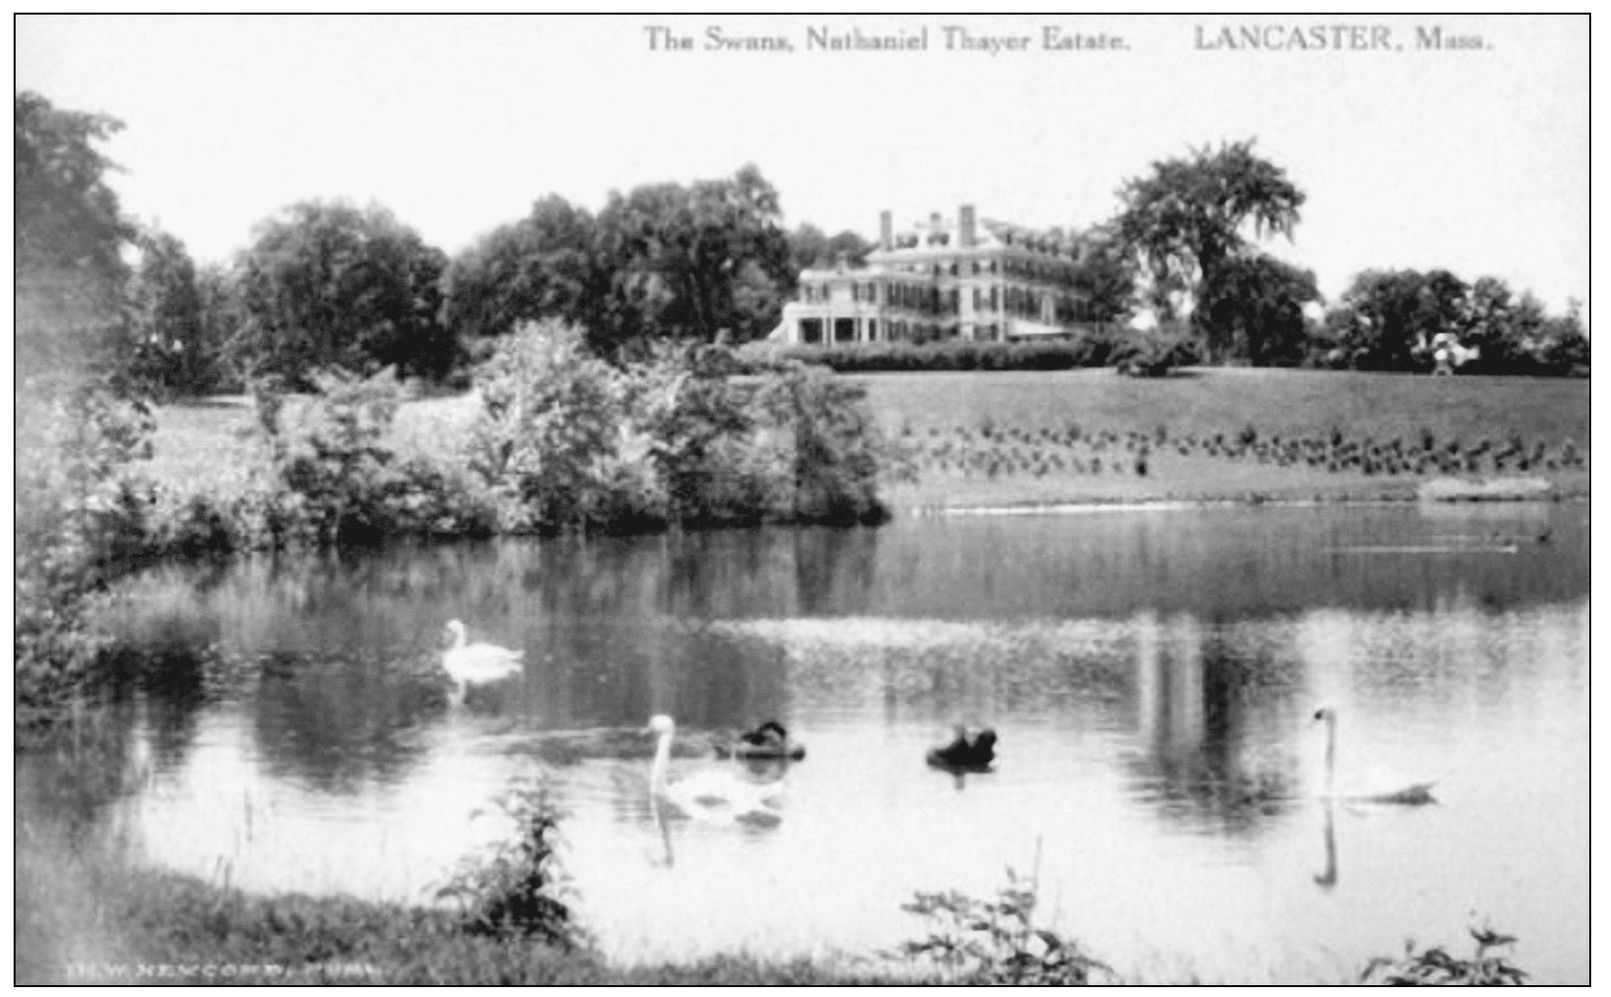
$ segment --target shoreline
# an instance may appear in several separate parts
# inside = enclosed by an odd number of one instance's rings
[[[912,517],[1046,515],[1071,515],[1116,512],[1156,512],[1272,506],[1292,508],[1399,506],[1413,504],[1445,508],[1531,507],[1589,503],[1592,497],[1586,487],[1580,491],[1576,489],[1554,491],[1542,497],[1485,499],[1481,498],[1427,499],[1415,494],[1392,493],[1285,496],[1251,493],[1240,495],[1188,497],[1085,497],[997,502],[937,503],[890,503],[895,516]]]

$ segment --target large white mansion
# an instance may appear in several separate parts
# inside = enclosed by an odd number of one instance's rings
[[[921,342],[946,339],[1000,341],[1071,334],[1090,319],[1085,300],[1074,288],[1074,271],[1082,249],[1080,241],[977,217],[973,205],[960,205],[954,220],[936,213],[904,233],[895,233],[890,210],[881,213],[879,247],[868,255],[866,265],[806,269],[800,274],[798,299],[785,305],[782,321],[769,338],[787,344],[821,345],[891,341]]]

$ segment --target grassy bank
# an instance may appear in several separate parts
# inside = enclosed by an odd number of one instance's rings
[[[1412,499],[1421,483],[1447,474],[1541,476],[1567,497],[1588,494],[1589,381],[1510,377],[1435,378],[1389,374],[1295,370],[1203,369],[1160,379],[1126,379],[1106,370],[858,375],[877,423],[913,453],[915,479],[886,484],[886,498],[898,508],[1036,503],[1195,500]],[[160,409],[153,473],[179,486],[236,480],[264,457],[251,438],[254,411],[245,397]],[[413,400],[402,407],[391,432],[400,455],[461,453],[478,406],[473,395]],[[1377,461],[1283,460],[1277,449],[1304,441],[1330,442],[1335,433],[1360,453],[1399,441],[1401,456],[1430,439],[1442,459],[1457,447],[1460,461]],[[1493,459],[1516,440],[1526,461]],[[1249,429],[1266,448],[1236,446]],[[1145,472],[1137,470],[1145,441]]]
[[[61,829],[19,819],[16,847],[15,981],[22,985],[104,984],[433,985],[831,985],[967,983],[1132,983],[1149,985],[1209,982],[1173,960],[1133,977],[1115,972],[1082,951],[1077,941],[1033,928],[1034,894],[1006,888],[991,902],[952,893],[921,895],[908,910],[925,913],[928,935],[917,921],[905,957],[874,953],[791,959],[731,953],[677,963],[613,964],[588,947],[568,949],[528,937],[474,934],[450,910],[305,895],[258,896],[199,878],[143,868],[105,843],[73,845]],[[1361,982],[1521,982],[1525,974],[1506,959],[1507,938],[1487,942],[1475,928],[1475,959],[1436,946],[1373,961],[1352,974],[1298,962],[1282,965],[1249,963],[1236,983],[1345,984]],[[954,943],[971,943],[970,955],[950,961]]]
[[[896,508],[1034,503],[1229,500],[1411,500],[1422,482],[1445,475],[1525,474],[1549,479],[1559,494],[1582,495],[1588,492],[1589,383],[1540,378],[1437,378],[1387,374],[1298,370],[1199,369],[1160,379],[1129,379],[1105,370],[860,376],[884,430],[917,442],[923,454],[918,480],[892,488],[887,496]],[[1419,447],[1430,439],[1442,457],[1457,447],[1460,461],[1349,460],[1398,442],[1402,454]],[[1290,460],[1282,450],[1303,443],[1331,445],[1339,435],[1343,459],[1310,461],[1311,449]],[[1492,457],[1515,439],[1532,459],[1543,444],[1543,460],[1493,462]],[[1568,467],[1567,453],[1576,453],[1583,463]],[[1253,446],[1239,446],[1244,433],[1253,437]],[[1081,438],[1069,446],[1070,428]],[[995,439],[981,440],[986,427]]]
[[[71,857],[41,846],[26,833],[18,836],[16,981],[23,984],[236,983],[296,984],[485,985],[530,984],[809,984],[877,982],[888,977],[852,964],[764,960],[746,956],[713,957],[695,963],[615,967],[586,950],[569,950],[521,937],[484,936],[467,933],[449,910],[296,895],[260,897],[177,874],[137,869],[114,859]]]

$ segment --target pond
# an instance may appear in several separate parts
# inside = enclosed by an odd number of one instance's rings
[[[207,643],[236,667],[136,691],[126,714],[132,779],[91,818],[148,863],[243,888],[429,902],[460,859],[509,832],[490,801],[511,788],[541,782],[564,811],[565,861],[582,915],[605,952],[621,962],[688,959],[711,953],[870,955],[927,931],[902,905],[921,889],[993,895],[1009,867],[1037,878],[1041,918],[1131,978],[1251,981],[1338,979],[1413,939],[1469,955],[1468,925],[1484,923],[1521,938],[1512,956],[1542,983],[1589,980],[1589,507],[1577,505],[1467,507],[1399,506],[1093,510],[1069,515],[909,517],[875,530],[779,529],[616,539],[410,547],[337,558],[258,558],[212,566],[161,567],[138,578],[114,626],[158,651]],[[648,717],[661,712],[693,739],[777,717],[808,747],[805,760],[762,773],[779,821],[671,820],[650,804]],[[525,674],[448,704],[435,675],[447,619],[466,620],[473,637],[525,650]],[[1326,725],[1313,719],[1320,705],[1336,711],[1338,785],[1371,778],[1436,779],[1432,806],[1393,806],[1323,801]],[[923,761],[957,724],[992,727],[1000,735],[994,772],[954,776]],[[692,777],[724,764],[678,753],[672,778]]]

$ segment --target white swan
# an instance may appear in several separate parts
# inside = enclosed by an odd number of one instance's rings
[[[774,827],[781,823],[778,798],[768,786],[751,784],[737,777],[736,772],[709,769],[672,781],[668,772],[672,744],[675,734],[675,723],[671,717],[663,714],[652,717],[643,732],[659,735],[651,770],[650,788],[657,814],[664,812],[667,816],[724,823],[731,822],[757,827]]]
[[[522,671],[523,650],[514,650],[483,642],[467,643],[467,629],[460,620],[448,621],[447,628],[453,643],[442,655],[443,667],[455,683],[454,702],[463,703],[469,685],[490,683],[514,676]]]
[[[1328,707],[1322,707],[1313,715],[1316,721],[1324,720],[1327,725],[1327,742],[1325,758],[1325,798],[1329,800],[1341,799],[1347,802],[1416,805],[1436,802],[1430,791],[1435,782],[1412,783],[1394,787],[1345,792],[1339,795],[1335,790],[1335,760],[1337,716],[1335,711]]]

